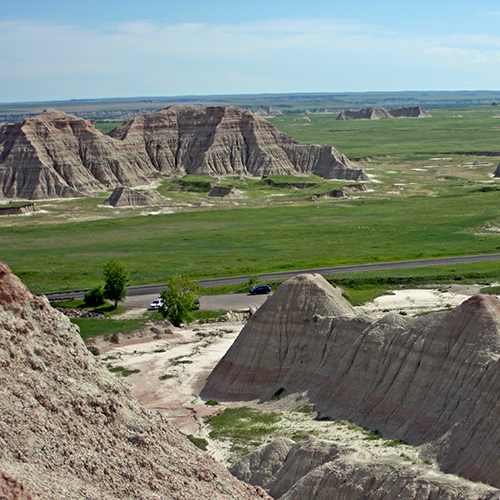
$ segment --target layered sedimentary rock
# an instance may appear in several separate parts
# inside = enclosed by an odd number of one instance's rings
[[[419,500],[438,499],[461,500],[475,500],[498,499],[499,490],[495,488],[473,483],[455,476],[439,473],[428,467],[411,465],[395,456],[383,458],[372,452],[344,444],[325,441],[312,436],[306,436],[298,443],[286,438],[280,439],[262,447],[244,458],[231,468],[231,472],[238,478],[250,484],[265,488],[273,498],[281,500],[352,500],[356,499],[371,500],[399,500],[406,499]]]
[[[269,399],[276,394],[306,394],[317,410],[331,417],[350,420],[372,429],[379,429],[385,437],[402,439],[412,444],[432,443],[438,461],[443,469],[473,480],[500,486],[500,427],[496,424],[500,418],[500,302],[494,297],[483,295],[474,296],[452,311],[413,318],[392,314],[379,318],[354,314],[348,303],[320,275],[300,275],[281,286],[252,317],[230,349],[211,374],[202,394],[220,400]]]
[[[358,110],[344,110],[337,116],[337,120],[361,119],[365,119],[374,120],[384,118],[390,118],[391,114],[384,108],[380,107],[371,107]]]
[[[269,174],[291,174],[296,175],[312,173],[328,178],[367,180],[366,175],[335,148],[324,146],[299,144],[264,119],[244,110],[230,106],[206,108],[193,106],[174,106],[148,115],[138,116],[105,136],[94,127],[93,122],[51,109],[21,123],[0,127],[0,197],[8,198],[41,199],[86,196],[99,191],[121,186],[134,187],[150,183],[158,172],[166,174],[200,174],[211,175],[242,174],[259,176]]]
[[[431,116],[429,113],[419,106],[409,106],[390,110],[380,107],[374,107],[357,110],[344,110],[337,116],[336,120],[363,119],[367,119],[374,120],[383,118],[400,117],[422,118]]]
[[[401,117],[420,118],[431,117],[431,115],[420,106],[408,106],[405,107],[389,110],[390,115],[394,117]]]
[[[146,206],[155,204],[154,200],[145,195],[134,190],[129,188],[121,187],[117,187],[106,200],[101,203],[104,205],[109,205],[115,207],[138,206]]]
[[[147,156],[100,133],[91,122],[53,109],[48,109],[41,114],[14,125],[7,125],[0,128],[0,193],[6,198],[38,199],[79,197],[122,185],[133,186],[149,183],[148,175],[155,171]]]
[[[332,147],[298,143],[285,134],[278,131],[272,124],[248,111],[231,106],[212,107],[184,106],[176,105],[149,115],[141,115],[127,122],[121,127],[110,132],[110,136],[147,152],[153,165],[161,172],[172,172],[209,175],[246,174],[258,176],[276,174],[301,174],[312,173],[327,178],[356,179],[367,180],[366,175],[344,156]]]
[[[243,484],[230,475],[226,469],[195,447],[183,436],[171,428],[161,414],[147,410],[129,395],[128,390],[115,378],[88,351],[75,326],[65,316],[51,308],[45,297],[33,297],[4,264],[0,263],[0,468],[5,485],[0,486],[21,491],[21,483],[35,498],[54,499],[179,499],[244,499],[255,500],[268,497],[263,491]]]

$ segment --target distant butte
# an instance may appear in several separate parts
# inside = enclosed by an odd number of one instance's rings
[[[363,119],[375,120],[383,118],[401,117],[414,118],[423,118],[432,116],[429,113],[419,106],[407,106],[405,107],[389,110],[382,107],[373,107],[356,110],[344,110],[337,116],[336,120]]]
[[[192,174],[218,176],[229,175],[260,176],[274,174],[302,175],[313,174],[329,179],[368,180],[363,171],[333,147],[298,143],[263,118],[233,106],[208,107],[176,105],[148,115],[138,116],[106,135],[97,130],[92,122],[51,108],[21,123],[0,126],[0,198],[39,199],[81,197],[122,186],[130,188],[151,183],[155,174]]]

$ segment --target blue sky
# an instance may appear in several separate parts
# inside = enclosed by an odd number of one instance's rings
[[[16,102],[115,97],[314,92],[392,91],[407,90],[500,90],[500,5],[499,1],[313,0],[231,0],[144,0],[140,1],[122,0],[0,0],[0,102]]]

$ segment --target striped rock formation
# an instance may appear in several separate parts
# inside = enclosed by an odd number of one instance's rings
[[[177,105],[148,115],[140,115],[106,135],[98,131],[90,121],[52,109],[14,125],[0,126],[0,198],[42,199],[87,196],[96,192],[121,186],[134,187],[151,183],[157,174],[193,174],[214,175],[239,174],[259,176],[269,174],[316,174],[323,177],[353,180],[367,180],[367,176],[343,155],[331,147],[297,143],[264,119],[249,112],[232,106],[213,107],[209,108]]]
[[[483,295],[474,296],[452,311],[411,318],[393,314],[378,318],[355,314],[349,304],[320,275],[300,275],[281,286],[251,318],[233,345],[211,374],[201,396],[222,400],[269,400],[275,395],[306,394],[317,410],[330,417],[349,420],[372,429],[378,429],[385,438],[404,440],[415,445],[429,443],[442,470],[500,487],[500,426],[496,425],[500,418],[500,302],[494,297]]]
[[[421,118],[430,117],[431,115],[420,106],[407,106],[405,107],[390,110],[380,107],[374,107],[357,110],[344,110],[337,116],[336,120],[363,119],[367,119],[374,120],[384,118],[398,117]]]
[[[384,108],[380,107],[371,107],[358,110],[344,110],[337,116],[336,120],[364,119],[375,120],[383,118],[390,118],[391,114]]]

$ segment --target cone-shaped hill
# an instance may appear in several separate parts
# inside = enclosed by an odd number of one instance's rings
[[[350,420],[372,429],[379,429],[385,437],[402,439],[412,444],[433,443],[443,470],[500,487],[500,426],[496,425],[500,418],[500,302],[494,297],[482,295],[474,296],[452,311],[411,318],[393,314],[380,318],[356,315],[344,298],[321,277],[301,275],[283,284],[249,321],[233,345],[210,376],[201,395],[221,400],[259,399],[268,400],[275,395],[306,394],[317,410],[330,417]]]

